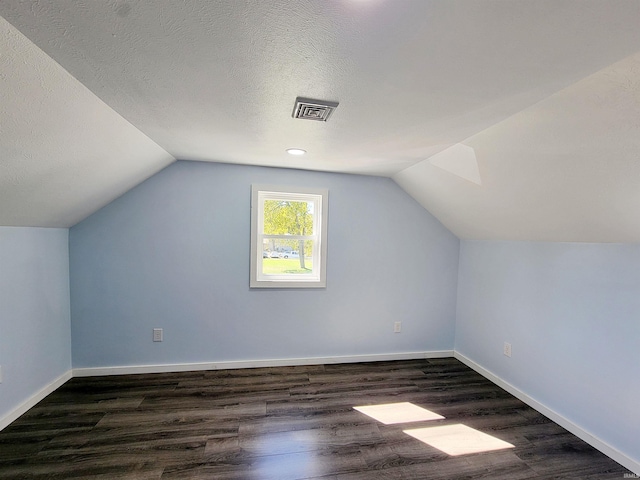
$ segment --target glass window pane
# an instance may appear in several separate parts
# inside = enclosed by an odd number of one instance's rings
[[[265,248],[262,255],[262,273],[268,275],[307,275],[312,273],[313,269],[312,257],[313,245],[313,240],[289,240],[288,239],[265,239]]]
[[[269,235],[313,235],[313,226],[314,206],[313,202],[278,200],[264,200],[263,233]]]

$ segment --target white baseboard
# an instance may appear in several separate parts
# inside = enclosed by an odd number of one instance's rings
[[[161,373],[191,371],[250,368],[292,366],[347,363],[368,362],[453,357],[453,350],[435,351],[398,353],[342,356],[299,358],[234,361],[196,363],[125,366],[78,368],[73,368],[73,377],[151,373]]]
[[[69,370],[26,400],[16,408],[0,419],[0,431],[5,428],[34,406],[48,395],[55,391],[67,381],[72,378],[72,371]]]
[[[499,386],[570,432],[617,462],[637,475],[640,475],[640,462],[636,461],[600,439],[588,431],[536,400],[467,357],[456,351],[454,357],[474,370],[495,384]]]

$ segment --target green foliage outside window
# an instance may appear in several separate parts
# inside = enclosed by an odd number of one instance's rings
[[[264,205],[264,234],[281,235],[287,234],[294,235],[311,235],[313,232],[313,219],[312,204],[307,202],[303,202],[272,200],[265,200]]]
[[[277,200],[264,200],[264,234],[269,235],[313,235],[313,203],[308,202]],[[300,269],[308,270],[305,264],[305,257],[310,257],[312,250],[312,240],[278,238],[269,240],[268,250],[282,252],[298,252]]]

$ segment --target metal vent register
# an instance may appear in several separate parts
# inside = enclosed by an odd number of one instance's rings
[[[305,98],[297,97],[292,117],[295,118],[320,121],[327,121],[333,112],[338,107],[338,102],[330,102],[322,100],[316,100]]]

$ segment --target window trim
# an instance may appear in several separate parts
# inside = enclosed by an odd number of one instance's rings
[[[328,213],[328,189],[285,186],[263,185],[252,185],[251,204],[251,241],[250,264],[250,288],[326,288],[327,227]],[[288,275],[261,275],[262,261],[262,237],[272,238],[275,236],[263,234],[261,229],[263,220],[262,208],[265,200],[269,200],[279,196],[291,198],[298,201],[311,201],[310,195],[320,197],[317,207],[320,211],[318,216],[314,214],[314,227],[319,226],[319,233],[314,232],[313,238],[317,245],[313,253],[313,265],[319,268],[318,275],[310,277],[292,274]],[[289,238],[297,239],[297,235]]]

